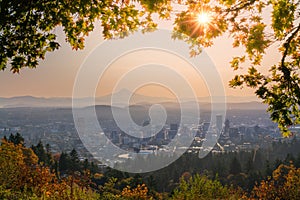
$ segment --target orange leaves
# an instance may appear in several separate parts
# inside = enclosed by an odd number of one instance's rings
[[[97,195],[89,189],[80,188],[82,184],[79,179],[74,182],[70,182],[69,179],[64,179],[58,180],[55,174],[47,167],[42,166],[38,164],[38,158],[30,148],[23,147],[21,144],[15,145],[3,139],[0,148],[0,187],[2,191],[4,190],[7,199],[15,198],[22,199],[30,197],[59,200],[70,199],[71,188],[70,185],[74,186],[72,191],[75,198],[72,199],[96,199]],[[17,193],[20,196],[16,196]]]
[[[274,171],[272,177],[270,177],[266,180],[261,181],[260,185],[256,186],[253,190],[252,193],[252,197],[254,198],[265,199],[299,199],[300,197],[300,190],[299,192],[300,184],[300,168],[296,169],[292,163],[290,166],[286,165],[281,165],[275,170]]]
[[[26,180],[26,177],[26,176],[30,174],[30,170],[27,166],[28,162],[33,162],[31,163],[35,164],[34,161],[36,161],[32,151],[28,150],[20,145],[15,145],[4,140],[2,140],[2,143],[0,147],[0,184],[4,186],[5,187],[7,187],[15,189],[20,189],[24,186],[23,181],[30,182],[30,180]]]
[[[149,199],[148,194],[147,196],[148,192],[148,189],[145,184],[140,185],[140,184],[135,188],[131,189],[131,187],[129,186],[125,187],[122,192],[122,197],[123,197],[134,200]]]

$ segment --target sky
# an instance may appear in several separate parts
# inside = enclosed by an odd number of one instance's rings
[[[36,69],[25,69],[21,70],[20,74],[14,74],[9,71],[9,67],[4,71],[0,72],[0,97],[27,96],[27,95],[39,97],[71,97],[76,76],[85,60],[95,48],[103,42],[100,24],[96,22],[96,29],[87,37],[84,50],[73,51],[69,44],[65,42],[65,37],[61,27],[56,28],[54,32],[58,34],[58,40],[61,45],[60,49],[46,54],[45,60],[42,60]],[[118,80],[125,74],[138,65],[149,62],[153,57],[162,62],[157,64],[167,65],[173,70],[183,75],[191,84],[197,96],[202,97],[210,95],[205,81],[205,77],[198,76],[186,62],[167,53],[163,53],[158,51],[138,51],[121,57],[114,61],[102,77],[99,77],[99,83],[96,92],[96,96],[103,96],[111,93]],[[221,77],[223,83],[226,96],[254,96],[254,90],[246,88],[240,89],[229,88],[228,83],[236,73],[230,68],[229,63],[233,56],[237,56],[242,55],[243,50],[238,48],[232,48],[232,40],[227,36],[223,36],[214,41],[214,46],[204,49],[214,64]],[[156,84],[149,84],[142,87],[137,88],[136,93],[152,96],[158,96],[175,97],[166,86],[160,86]],[[269,66],[273,64],[278,60],[279,56],[276,50],[277,47],[273,47],[268,50],[267,55],[263,62],[263,66]],[[172,21],[164,21],[159,23],[159,28],[171,30],[172,25]],[[159,74],[165,77],[165,79],[170,79],[169,73],[158,72],[156,75],[154,71],[154,76]],[[143,74],[137,78],[142,79],[149,76],[149,74]],[[101,56],[110,52],[102,52]],[[242,72],[246,70],[245,68],[237,72]],[[101,62],[101,60],[96,60],[93,62]],[[123,88],[128,88],[125,84]],[[263,71],[268,68],[262,68]]]

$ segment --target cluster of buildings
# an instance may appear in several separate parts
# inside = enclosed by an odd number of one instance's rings
[[[230,114],[226,117],[221,115],[217,115],[212,122],[205,120],[199,122],[199,124],[185,124],[181,125],[177,122],[166,124],[157,133],[150,137],[145,137],[141,138],[132,136],[127,134],[123,131],[110,119],[104,120],[101,122],[103,126],[103,134],[115,145],[127,151],[138,153],[154,153],[159,150],[172,151],[172,149],[164,148],[175,138],[177,134],[193,137],[193,139],[190,146],[185,146],[188,153],[198,153],[201,151],[211,151],[214,153],[219,153],[231,151],[251,151],[258,148],[267,148],[275,141],[282,140],[281,135],[276,125],[270,122],[265,115],[256,116],[255,113],[250,117],[248,115],[236,117],[236,115]],[[45,114],[43,119],[30,116],[21,120],[17,120],[12,123],[7,123],[17,117],[18,111],[11,113],[9,117],[3,117],[0,123],[0,137],[8,136],[9,134],[19,132],[24,137],[26,145],[30,146],[41,141],[45,144],[50,144],[52,153],[59,153],[63,151],[69,151],[74,148],[84,157],[91,156],[82,143],[75,127],[71,113],[58,115]],[[300,132],[300,126],[294,126],[289,128],[295,133]],[[207,143],[212,146],[203,145]]]

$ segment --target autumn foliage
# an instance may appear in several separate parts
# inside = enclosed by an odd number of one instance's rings
[[[261,181],[261,183],[253,189],[252,194],[252,198],[255,199],[300,199],[300,168],[296,168],[293,164],[289,165],[285,165],[281,164],[275,171],[274,169],[272,176],[270,177],[266,180]]]
[[[135,200],[144,199],[144,200],[148,199],[152,199],[152,198],[148,196],[148,189],[145,184],[141,184],[143,185],[139,185],[135,188],[131,188],[130,186],[125,187],[122,192],[122,196],[131,200]]]
[[[58,179],[55,174],[47,167],[38,164],[38,158],[30,148],[26,148],[21,144],[15,144],[2,139],[2,143],[0,147],[0,199],[83,199],[95,199],[96,195],[90,189],[84,188],[80,188],[78,184],[68,178],[62,179]]]
[[[9,200],[18,199],[25,199],[36,200],[40,199],[47,200],[79,200],[108,199],[131,200],[162,199],[182,199],[186,200],[193,199],[197,200],[202,199],[260,199],[264,200],[271,199],[300,199],[300,168],[295,167],[292,162],[289,164],[281,164],[273,171],[272,175],[256,184],[253,189],[247,192],[241,188],[237,184],[233,186],[223,184],[216,178],[212,179],[205,175],[195,174],[191,174],[187,172],[183,173],[181,180],[173,191],[165,194],[156,192],[152,187],[147,187],[139,176],[133,177],[117,178],[97,173],[92,175],[89,171],[80,172],[76,171],[70,174],[61,175],[42,163],[39,163],[39,159],[32,149],[26,147],[21,143],[13,142],[9,140],[3,139],[0,146],[0,200],[5,199]],[[91,181],[107,179],[101,184],[96,186]]]

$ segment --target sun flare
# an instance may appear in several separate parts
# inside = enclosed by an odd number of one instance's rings
[[[208,14],[210,13],[202,12],[197,15],[197,19],[199,24],[205,25],[209,24],[211,20],[211,16]]]

